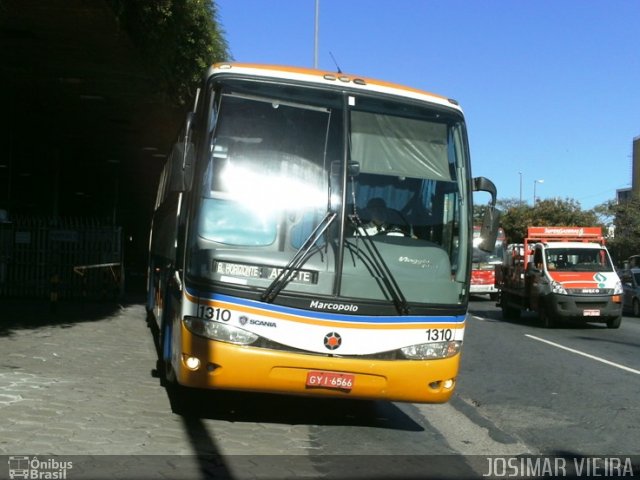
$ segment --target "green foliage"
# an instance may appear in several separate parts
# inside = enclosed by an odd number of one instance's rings
[[[127,32],[145,60],[149,71],[158,77],[158,89],[169,101],[184,104],[191,98],[207,67],[213,63],[229,59],[228,47],[222,30],[216,18],[216,8],[214,0],[109,0],[117,19]]]
[[[635,198],[619,204],[614,201],[610,201],[587,211],[582,210],[578,202],[572,199],[559,200],[555,199],[538,201],[534,208],[516,199],[498,200],[498,208],[502,209],[501,225],[505,231],[508,243],[519,243],[524,240],[529,226],[601,226],[604,234],[608,233],[608,225],[613,224],[615,234],[607,239],[607,246],[615,263],[621,266],[623,261],[632,255],[640,254],[640,198]],[[482,207],[474,208],[474,220],[481,215]]]
[[[509,243],[521,243],[526,236],[528,227],[533,226],[600,226],[604,228],[595,212],[582,210],[579,203],[572,199],[551,199],[539,201],[532,207],[517,200],[509,199],[498,201],[498,206],[502,211],[501,223]]]
[[[617,203],[613,200],[599,206],[594,209],[602,215],[613,219],[614,233],[614,237],[608,240],[608,248],[617,265],[621,265],[623,261],[632,255],[640,254],[640,198],[633,197],[626,202]]]
[[[510,200],[499,200],[497,203],[498,208],[502,211],[501,218],[501,225],[505,232],[507,243],[521,243],[526,234],[526,230],[529,225],[530,209],[526,204],[518,201],[514,201]]]

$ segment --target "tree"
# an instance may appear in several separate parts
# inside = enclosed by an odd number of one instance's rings
[[[612,218],[614,229],[614,237],[608,240],[608,248],[616,263],[621,265],[623,261],[632,255],[640,254],[640,197],[633,197],[626,201],[618,203],[612,200],[596,207],[595,209],[600,215]]]
[[[506,239],[507,243],[521,243],[526,235],[527,226],[530,224],[530,207],[526,204],[515,199],[507,199],[497,201],[498,208],[502,211],[501,220],[501,225],[505,232]]]
[[[538,201],[533,207],[514,199],[498,200],[498,205],[503,211],[501,221],[508,243],[522,243],[527,234],[527,227],[532,226],[599,226],[603,227],[594,211],[585,211],[581,209],[579,202],[572,199],[550,199]]]
[[[158,77],[159,90],[170,101],[182,105],[192,98],[194,93],[193,87],[198,85],[207,67],[213,63],[229,60],[228,47],[222,30],[216,18],[217,12],[214,0],[161,0],[145,1],[123,0],[109,0],[117,19],[126,30],[146,61],[147,68]]]

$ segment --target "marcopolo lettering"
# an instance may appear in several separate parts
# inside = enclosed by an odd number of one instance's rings
[[[317,300],[313,300],[310,304],[310,308],[316,309],[327,310],[341,311],[350,312],[356,312],[359,306],[351,304],[329,303],[322,302]]]

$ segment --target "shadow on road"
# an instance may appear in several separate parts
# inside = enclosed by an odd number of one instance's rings
[[[97,321],[111,316],[130,305],[143,303],[143,299],[132,295],[118,300],[90,301],[59,301],[53,308],[49,301],[41,299],[18,298],[14,299],[0,299],[0,336],[9,336],[17,330],[34,329],[50,326],[68,328],[78,323]]]
[[[179,393],[168,391],[172,405],[181,402],[178,412],[184,416],[220,420],[232,422],[271,423],[291,425],[354,426],[411,431],[421,431],[425,429],[390,402],[365,400],[303,397],[260,393],[180,389]],[[170,397],[181,394],[180,399]]]

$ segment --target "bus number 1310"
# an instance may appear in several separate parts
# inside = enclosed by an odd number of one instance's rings
[[[221,320],[226,322],[231,319],[231,311],[226,309],[217,308],[209,306],[200,305],[198,308],[198,316],[201,318],[210,319],[219,321]]]
[[[426,329],[427,339],[430,341],[451,341],[453,338],[453,329]]]

